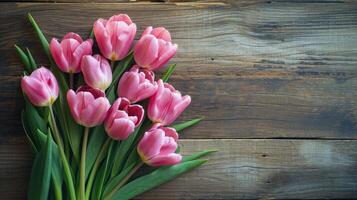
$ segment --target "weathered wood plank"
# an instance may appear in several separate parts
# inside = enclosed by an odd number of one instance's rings
[[[339,140],[272,140],[256,139],[200,140],[185,139],[180,141],[182,146],[181,151],[186,155],[205,149],[218,149],[219,151],[207,157],[210,161],[200,168],[193,171],[140,197],[139,199],[235,199],[276,198],[280,199],[293,198],[354,198],[357,194],[357,141]],[[12,137],[8,140],[2,140],[0,148],[0,173],[1,177],[0,192],[2,199],[23,199],[26,193],[27,183],[32,161],[28,145],[24,143],[24,139]],[[9,185],[13,186],[10,190]]]
[[[98,17],[106,17],[123,10],[128,13],[138,25],[140,33],[146,25],[165,26],[171,31],[174,39],[179,45],[179,52],[172,62],[177,62],[179,66],[172,79],[173,84],[182,91],[193,96],[193,103],[189,110],[182,116],[181,120],[191,117],[205,116],[206,120],[200,125],[184,133],[184,138],[273,138],[277,137],[322,138],[356,138],[354,134],[357,130],[357,110],[356,105],[357,89],[357,3],[273,3],[256,4],[242,7],[230,5],[192,4],[151,4],[145,3],[129,4],[78,4],[14,3],[1,4],[0,22],[7,29],[1,29],[0,49],[1,103],[0,128],[7,134],[23,134],[19,122],[21,102],[18,92],[18,82],[21,69],[18,59],[12,50],[14,43],[23,44],[32,48],[40,63],[46,63],[39,45],[26,19],[26,13],[31,12],[49,37],[59,37],[67,31],[74,31],[86,36],[94,19]]]

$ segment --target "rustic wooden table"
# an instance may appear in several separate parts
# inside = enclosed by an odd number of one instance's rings
[[[207,199],[272,198],[357,198],[357,1],[283,1],[208,0],[196,2],[130,2],[114,0],[80,3],[75,0],[58,0],[54,2],[0,2],[0,121],[0,199],[24,199],[33,158],[22,129],[20,121],[22,102],[19,92],[19,80],[22,73],[22,67],[13,47],[15,43],[27,45],[43,65],[47,62],[31,27],[25,18],[28,11],[34,16],[48,37],[61,37],[67,30],[87,35],[94,20],[99,17],[107,17],[117,13],[127,13],[132,17],[141,33],[146,25],[165,26],[171,31],[174,40],[179,46],[179,51],[173,61],[179,65],[172,79],[174,85],[184,93],[192,95],[193,103],[180,119],[180,121],[195,117],[206,116],[205,120],[200,124],[183,132],[181,136],[182,152],[186,154],[205,149],[219,149],[217,153],[210,156],[207,164],[171,182],[141,196],[140,199]]]

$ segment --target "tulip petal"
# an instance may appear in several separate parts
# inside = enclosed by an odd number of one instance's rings
[[[168,166],[177,164],[181,162],[182,158],[182,156],[180,154],[172,153],[171,154],[165,155],[156,156],[150,160],[150,165],[155,167],[162,166]]]
[[[165,138],[165,135],[163,131],[158,129],[154,129],[145,133],[143,137],[140,141],[137,148],[138,148],[139,154],[142,156],[144,156],[143,160],[149,160],[156,155],[158,155],[160,152],[161,147],[164,142]]]
[[[154,36],[150,35],[145,35],[140,39],[134,48],[134,58],[137,64],[145,68],[146,67],[147,67],[153,62],[157,59],[158,55],[159,47],[158,41]]]

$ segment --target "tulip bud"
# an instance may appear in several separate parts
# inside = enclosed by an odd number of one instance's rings
[[[96,88],[104,91],[106,89],[109,87],[112,81],[112,73],[110,65],[106,59],[98,54],[93,56],[87,55],[82,57],[81,67],[84,78],[86,84],[93,88]]]
[[[118,98],[114,103],[108,112],[107,119],[106,117],[104,125],[106,131],[111,138],[115,140],[123,140],[127,138],[130,134],[134,132],[135,127],[139,125],[143,119],[144,113],[144,109],[139,105],[130,105],[130,103],[127,99],[123,98]]]
[[[170,34],[166,29],[162,27],[156,28],[148,27],[143,33],[140,40],[137,43],[134,48],[134,58],[137,64],[142,67],[151,70],[156,70],[162,68],[175,54],[177,50],[177,44],[171,44],[171,38]]]
[[[128,53],[130,49],[132,43],[135,37],[136,31],[136,25],[131,20],[129,16],[125,14],[118,14],[120,15],[115,15],[109,18],[109,20],[102,19],[98,19],[94,24],[93,30],[99,48],[103,56],[112,61],[122,60]]]
[[[152,71],[144,69],[140,69],[139,66],[135,65],[137,66],[132,67],[130,71],[124,73],[119,82],[118,87],[118,96],[121,97],[127,98],[131,103],[135,103],[150,97],[156,93],[157,89],[157,84],[154,80],[154,74]]]
[[[92,88],[86,87],[80,87],[77,91],[77,93],[70,89],[67,93],[67,99],[71,113],[74,119],[77,123],[82,125],[86,127],[93,127],[101,124],[104,120],[110,107],[110,104],[104,93],[100,90]]]
[[[149,165],[154,167],[163,166],[174,165],[182,161],[182,155],[175,153],[177,146],[178,135],[175,129],[166,127],[154,127],[148,131],[144,133],[144,135],[138,144],[137,151],[141,158],[143,162]]]
[[[172,123],[186,108],[190,104],[191,100],[190,96],[186,95],[182,97],[181,93],[168,83],[164,83],[161,79],[158,82],[158,89],[155,95],[150,98],[148,108],[148,116],[150,120],[156,123],[160,123],[162,125],[168,125]]]
[[[93,43],[92,39],[90,39],[83,41],[81,37],[77,34],[70,32],[65,35],[60,43],[54,37],[50,43],[50,50],[53,58],[56,64],[60,69],[62,71],[68,73],[77,73],[81,71],[80,63],[83,56],[92,54],[92,47]]]
[[[23,91],[29,99],[31,103],[37,106],[47,106],[52,105],[57,98],[58,97],[59,89],[57,81],[51,71],[44,67],[42,67],[33,71],[30,76],[24,76],[21,81],[21,86]]]

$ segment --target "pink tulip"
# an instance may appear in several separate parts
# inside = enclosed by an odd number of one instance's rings
[[[160,69],[162,67],[174,56],[177,50],[177,44],[171,44],[171,38],[170,34],[165,28],[161,27],[157,28],[147,27],[143,33],[141,39],[137,43],[134,48],[134,58],[137,64],[144,68],[152,70]]]
[[[130,49],[132,43],[135,37],[136,31],[136,25],[131,20],[129,16],[125,14],[118,14],[120,15],[115,15],[109,18],[109,20],[102,19],[98,19],[94,24],[93,28],[95,37],[99,48],[103,56],[112,61],[120,60],[124,58],[128,53]]]
[[[108,61],[103,57],[98,54],[93,56],[87,55],[82,57],[81,67],[85,82],[91,87],[99,89],[103,91],[109,87],[112,81],[112,73],[110,65]]]
[[[141,158],[143,162],[151,166],[157,167],[160,166],[174,165],[182,161],[182,155],[175,153],[177,146],[178,135],[175,129],[166,127],[154,127],[146,132],[143,137],[138,144],[137,151]]]
[[[80,87],[77,91],[77,93],[70,89],[67,93],[67,99],[71,113],[74,119],[77,123],[82,125],[86,127],[91,127],[99,125],[103,122],[105,118],[110,107],[110,104],[105,95],[103,91],[86,86]]]
[[[130,105],[130,103],[127,99],[123,98],[118,98],[114,103],[108,112],[107,118],[106,118],[104,123],[106,131],[111,138],[115,140],[123,140],[127,138],[130,134],[134,132],[135,127],[139,125],[143,119],[144,113],[144,109],[139,105]]]
[[[68,73],[77,73],[81,71],[80,63],[83,56],[92,54],[92,48],[93,42],[91,38],[83,42],[82,38],[78,34],[70,32],[65,35],[60,43],[54,37],[51,41],[50,46],[50,50],[53,58],[55,62],[61,71]]]
[[[152,71],[145,69],[140,69],[137,65],[133,67],[132,67],[130,71],[124,73],[119,82],[118,87],[118,96],[127,98],[131,103],[135,103],[150,97],[156,93],[157,89],[157,84],[154,80],[154,74]]]
[[[23,91],[32,103],[33,104],[37,106],[47,106],[52,105],[57,98],[58,97],[59,89],[57,81],[51,71],[44,67],[42,67],[33,71],[30,76],[24,76],[21,81],[21,86]]]
[[[150,120],[156,123],[160,123],[162,125],[168,125],[172,123],[186,108],[190,104],[191,100],[190,96],[186,95],[182,97],[181,93],[168,83],[164,83],[161,79],[158,82],[158,89],[156,94],[150,98],[148,108],[148,116]]]

